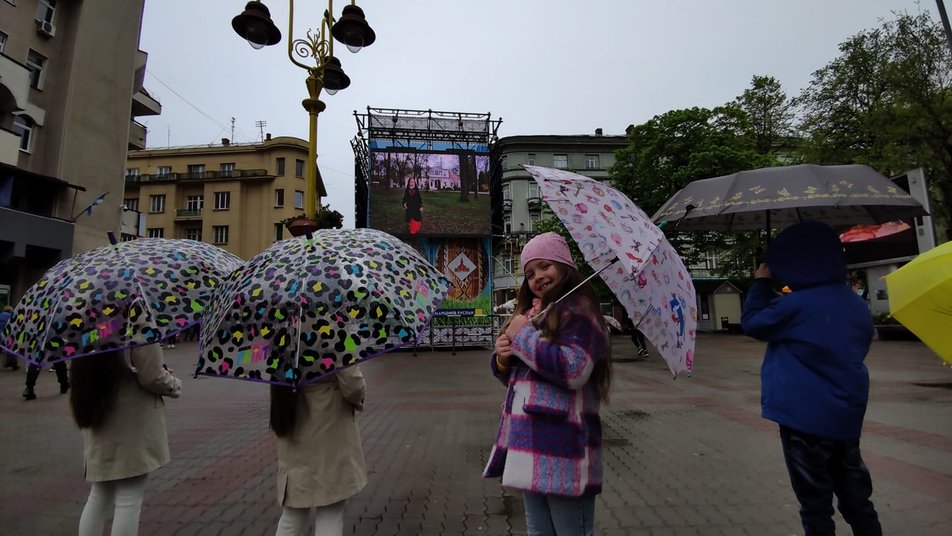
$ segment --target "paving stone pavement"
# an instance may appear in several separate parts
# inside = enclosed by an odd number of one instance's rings
[[[635,353],[627,337],[614,339],[615,369],[611,403],[603,410],[606,484],[596,508],[598,535],[783,535],[800,533],[796,503],[789,485],[775,425],[759,417],[759,367],[764,345],[743,336],[701,334],[694,375],[673,381],[659,357],[640,362],[623,359]],[[495,433],[504,390],[489,374],[486,349],[395,353],[362,364],[368,385],[368,404],[359,419],[369,471],[369,486],[346,504],[345,533],[359,535],[517,535],[526,533],[521,497],[479,476]],[[259,384],[190,376],[197,349],[192,341],[167,352],[167,360],[184,380],[184,397],[166,402],[172,462],[149,476],[141,522],[143,535],[273,535],[280,512],[275,493],[275,443],[267,427],[267,389]],[[952,371],[917,342],[876,341],[868,361],[873,385],[863,439],[863,453],[874,479],[874,499],[887,534],[945,535],[952,524]],[[0,370],[0,536],[74,534],[89,487],[82,475],[82,442],[52,374],[41,375],[35,401],[22,401],[24,373]],[[849,528],[838,518],[838,532],[849,535]]]

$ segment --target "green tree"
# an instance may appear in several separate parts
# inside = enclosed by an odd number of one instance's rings
[[[926,11],[917,15],[897,14],[894,20],[884,21],[879,27],[855,34],[839,46],[840,55],[825,66],[815,71],[810,84],[796,100],[803,113],[802,129],[806,134],[804,156],[807,161],[823,164],[863,163],[891,176],[916,167],[924,167],[929,175],[934,214],[947,222],[952,210],[952,82],[950,78],[950,57],[941,26],[933,21]]]
[[[776,157],[757,152],[748,113],[735,102],[714,109],[696,108],[669,111],[640,125],[629,127],[628,134],[632,145],[616,152],[616,161],[609,171],[613,184],[651,216],[670,198],[691,181],[724,175],[743,170],[778,165]],[[757,243],[756,234],[690,233],[670,237],[688,265],[699,265],[709,250],[723,253],[723,260],[714,270],[716,274],[727,277],[749,277]],[[677,225],[668,225],[665,230],[670,233]]]
[[[746,135],[751,127],[746,112],[734,103],[713,109],[697,108],[673,110],[657,116],[642,124],[629,127],[628,132],[631,145],[616,152],[616,160],[609,170],[614,185],[650,215],[657,211],[668,199],[687,184],[695,180],[727,174],[742,170],[775,164],[775,159],[757,153],[751,138]]]
[[[756,75],[752,77],[751,84],[734,102],[748,115],[749,128],[748,135],[753,141],[754,149],[761,154],[773,154],[779,149],[782,142],[790,137],[793,132],[794,106],[778,80],[773,77]]]

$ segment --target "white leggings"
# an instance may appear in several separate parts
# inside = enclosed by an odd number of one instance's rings
[[[101,536],[110,510],[114,511],[111,535],[116,536],[137,536],[141,508],[147,474],[135,477],[111,481],[93,482],[89,497],[81,516],[79,526],[79,536]]]
[[[315,507],[315,536],[341,536],[343,531],[343,519],[345,500],[330,505]],[[311,508],[298,508],[284,507],[283,512],[277,527],[276,536],[303,536],[305,533]]]

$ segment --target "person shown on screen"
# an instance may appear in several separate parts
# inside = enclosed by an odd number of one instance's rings
[[[416,178],[411,175],[407,180],[405,191],[402,203],[405,210],[405,217],[410,235],[415,235],[420,231],[422,224],[422,199],[417,184]]]

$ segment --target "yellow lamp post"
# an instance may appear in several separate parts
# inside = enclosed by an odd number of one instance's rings
[[[306,81],[308,97],[301,102],[309,114],[308,159],[306,168],[305,213],[308,218],[313,217],[318,203],[319,191],[317,187],[317,115],[327,107],[319,98],[322,90],[331,95],[349,86],[351,81],[341,68],[341,63],[334,55],[334,39],[345,45],[350,51],[356,53],[363,47],[371,45],[375,40],[375,33],[367,23],[362,9],[352,0],[350,5],[345,5],[340,19],[335,20],[333,16],[333,0],[328,0],[328,5],[323,15],[319,31],[308,30],[305,39],[292,39],[294,24],[294,0],[289,0],[288,57],[293,64],[306,70],[308,74]],[[236,33],[247,40],[253,48],[258,49],[281,42],[281,33],[271,19],[269,9],[259,1],[249,1],[242,13],[233,18],[232,26]]]

